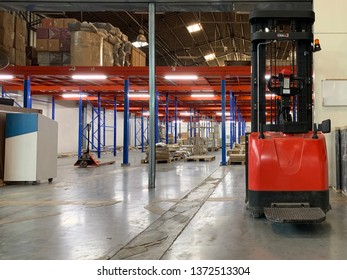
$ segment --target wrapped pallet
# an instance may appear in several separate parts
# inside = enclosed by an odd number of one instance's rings
[[[103,66],[103,39],[101,35],[97,33],[86,31],[71,31],[71,66]]]

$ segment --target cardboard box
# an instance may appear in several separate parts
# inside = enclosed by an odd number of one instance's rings
[[[49,32],[48,38],[51,39],[60,39],[61,37],[61,30],[60,28],[52,27],[54,28],[49,28],[48,32]]]
[[[64,28],[64,18],[56,18],[52,19],[52,27],[60,28]]]
[[[48,66],[49,64],[50,59],[49,52],[40,52],[38,53],[38,57],[37,59],[38,65],[43,66]]]
[[[71,44],[71,42],[69,38],[61,38],[60,41],[60,51],[63,52],[70,52]]]
[[[16,50],[15,48],[11,48],[8,53],[10,61],[10,63],[11,65],[15,65],[16,63]]]
[[[24,51],[19,50],[16,49],[15,53],[16,51],[15,65],[20,66],[25,66],[26,64],[26,55]]]
[[[70,33],[70,31],[66,28],[62,28],[61,31],[61,38],[68,39],[70,39],[71,38]]]
[[[0,11],[0,28],[3,28],[9,30],[10,32],[14,32],[15,20],[15,16],[9,13],[4,11]]]
[[[96,33],[85,31],[71,31],[71,66],[103,66],[102,61],[103,57],[102,53],[103,49],[103,41],[101,36]]]
[[[61,53],[63,54],[63,65],[65,66],[69,66],[71,63],[71,57],[70,52],[65,52]]]
[[[36,42],[36,50],[39,52],[47,52],[48,50],[48,40],[50,39],[37,39]]]
[[[132,47],[130,59],[130,66],[146,66],[146,54],[142,51],[137,48],[133,47]]]
[[[10,49],[10,48],[14,47],[14,37],[15,33],[11,32],[7,29],[0,27],[0,46],[4,46],[6,49]]]
[[[63,64],[62,57],[62,53],[60,52],[50,52],[49,55],[49,65],[56,66],[61,66]]]
[[[38,27],[36,30],[36,38],[39,39],[48,39],[49,37],[49,28],[45,27]]]
[[[49,18],[45,18],[41,20],[42,27],[44,27],[48,28],[53,27],[53,19]]]
[[[15,41],[14,45],[15,49],[19,50],[23,52],[25,51],[26,43],[26,39],[23,35],[19,34],[16,33],[15,36]]]
[[[22,19],[18,17],[15,17],[15,33],[18,34],[22,35],[22,36],[26,37],[27,33],[27,26],[26,22]]]
[[[58,39],[48,39],[48,51],[53,52],[59,52],[60,50],[60,40]]]

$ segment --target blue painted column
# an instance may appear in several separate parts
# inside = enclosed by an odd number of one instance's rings
[[[52,120],[55,120],[55,99],[56,98],[52,97]]]
[[[137,144],[137,126],[136,121],[137,123],[136,112],[134,115],[134,145],[136,148]]]
[[[117,153],[116,147],[117,149],[117,101],[115,96],[114,101],[114,126],[113,143],[113,153],[115,157]]]
[[[193,118],[194,122],[194,132],[195,142],[196,140],[197,135],[197,131],[196,127],[197,129],[196,116],[196,110],[195,107],[193,112],[194,116],[194,120]]]
[[[194,109],[190,108],[190,115],[189,128],[190,138],[194,137],[193,136],[192,125],[192,119],[193,121],[192,117],[193,118],[192,114],[192,110]]]
[[[99,159],[101,156],[101,95],[102,94],[98,93],[98,125],[97,123],[98,127],[97,139],[98,143],[97,150],[97,155]]]
[[[31,84],[30,77],[25,77],[24,84],[24,105],[23,103],[24,108],[32,108],[31,91]]]
[[[79,116],[78,136],[78,158],[80,158],[82,153],[83,137],[83,116],[82,101],[82,97],[80,93],[79,104],[79,113],[78,118]]]
[[[159,111],[158,113],[159,107],[159,92],[156,92],[156,98],[155,102],[156,100],[155,107],[155,143],[158,143],[159,141]]]
[[[238,143],[240,143],[241,129],[241,124],[242,126],[241,121],[241,113],[239,107],[238,110]]]
[[[5,96],[5,91],[3,86],[1,87],[2,91],[1,89],[2,93],[2,98],[6,97]]]
[[[92,107],[92,115],[91,130],[91,140],[92,148],[93,150],[95,146],[94,143],[94,136],[95,132],[94,121],[95,117],[94,112],[94,107]]]
[[[166,93],[166,107],[165,114],[166,130],[166,135],[165,133],[166,140],[166,144],[169,144],[169,100],[168,93]]]
[[[236,136],[236,113],[237,109],[235,97],[233,97],[233,140],[235,144],[237,139]]]
[[[125,79],[124,82],[124,123],[123,142],[123,162],[120,166],[128,166],[130,165],[129,160],[129,87],[130,83],[129,79]]]
[[[220,164],[221,166],[225,166],[227,165],[226,154],[226,127],[225,123],[226,119],[226,82],[224,78],[221,82],[222,107],[222,160]]]
[[[175,97],[175,106],[174,117],[175,125],[174,129],[175,131],[174,135],[175,133],[175,138],[174,142],[176,145],[178,137],[177,125],[178,127],[177,121],[178,121],[177,117],[178,111],[178,104],[177,97]]]
[[[142,106],[141,122],[141,151],[143,154],[144,150],[144,109]]]
[[[233,95],[232,91],[230,91],[229,96],[229,107],[230,121],[229,125],[230,131],[230,147],[232,150],[233,146],[233,130],[232,132],[233,128],[232,126],[233,120],[233,113],[232,115],[233,109],[233,104],[232,99],[233,101]]]
[[[103,146],[106,147],[106,108],[103,108]]]

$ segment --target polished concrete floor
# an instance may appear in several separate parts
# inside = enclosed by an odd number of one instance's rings
[[[42,182],[37,185],[9,185],[0,187],[0,259],[76,260],[81,259],[192,259],[243,259],[247,260],[270,259],[347,259],[347,198],[331,190],[331,199],[332,209],[327,215],[327,220],[321,224],[309,225],[274,224],[264,219],[253,219],[246,210],[244,202],[244,166],[238,165],[219,167],[220,153],[216,153],[216,160],[211,162],[177,162],[157,165],[156,189],[148,189],[148,165],[139,163],[144,155],[136,151],[131,151],[130,156],[131,167],[121,167],[121,154],[117,155],[115,164],[83,169],[72,166],[76,159],[72,157],[58,159],[58,176],[52,183]]]

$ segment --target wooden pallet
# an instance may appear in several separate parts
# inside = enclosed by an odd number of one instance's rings
[[[229,157],[228,163],[229,165],[236,164],[240,164],[245,165],[245,154],[230,154]]]
[[[172,158],[171,158],[169,159],[158,159],[157,158],[156,163],[160,164],[161,163],[171,163],[171,162],[176,160]],[[149,160],[143,159],[141,160],[141,164],[148,164],[149,162]]]
[[[195,162],[204,161],[211,161],[215,160],[215,156],[202,155],[200,156],[191,156],[186,158],[185,160],[186,162],[191,161],[197,161]]]

